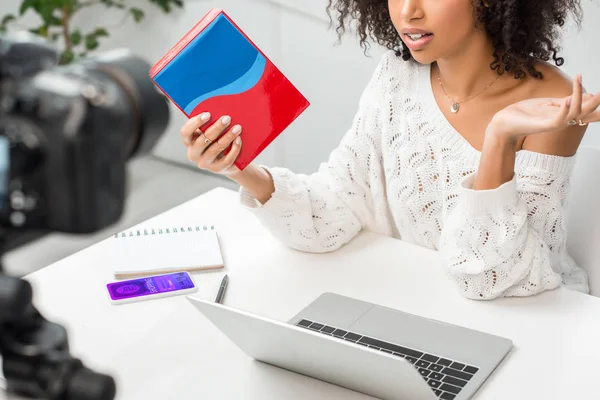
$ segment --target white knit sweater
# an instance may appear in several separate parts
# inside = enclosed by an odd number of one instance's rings
[[[569,180],[575,159],[524,151],[517,152],[514,179],[493,190],[477,191],[470,189],[481,155],[449,123],[435,101],[430,80],[430,66],[404,61],[389,51],[382,58],[361,97],[357,114],[341,143],[315,174],[296,174],[284,168],[267,168],[274,180],[275,192],[263,206],[244,189],[240,189],[241,203],[253,211],[273,234],[290,247],[306,252],[326,252],[335,250],[351,240],[362,228],[440,251],[448,274],[453,278],[464,296],[475,299],[490,299],[502,296],[527,296],[558,287],[562,283],[573,289],[588,292],[587,276],[566,253],[565,211]]]

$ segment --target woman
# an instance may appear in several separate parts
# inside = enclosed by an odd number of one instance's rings
[[[309,176],[296,174],[286,169],[251,166],[241,171],[232,165],[242,145],[243,129],[224,116],[201,131],[209,116],[203,114],[189,120],[180,130],[190,159],[202,169],[226,175],[241,186],[241,200],[278,238],[294,249],[311,252],[332,252],[351,240],[363,228],[441,251],[447,271],[466,298],[491,299],[503,296],[528,296],[563,285],[587,293],[587,276],[566,253],[565,204],[574,157],[589,123],[600,121],[600,95],[585,94],[580,75],[572,81],[547,60],[561,66],[563,60],[556,55],[555,33],[571,12],[579,22],[581,12],[577,0],[547,0],[534,2],[522,0],[337,0],[329,8],[339,12],[338,32],[342,33],[350,18],[358,18],[358,30],[363,46],[369,36],[387,48],[361,97],[354,121],[340,144],[317,172]],[[231,144],[233,150],[223,158],[221,150]],[[213,143],[207,147],[204,135]]]

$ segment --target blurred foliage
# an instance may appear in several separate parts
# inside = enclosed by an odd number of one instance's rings
[[[145,11],[139,8],[129,6],[127,0],[21,0],[18,15],[9,14],[0,18],[0,33],[6,31],[10,24],[18,23],[19,19],[28,11],[32,11],[39,15],[42,21],[40,26],[29,30],[56,43],[62,42],[60,64],[67,64],[80,57],[84,57],[91,51],[95,50],[99,45],[101,39],[109,36],[109,29],[105,27],[97,27],[84,31],[71,27],[71,21],[76,14],[83,9],[90,7],[102,7],[122,10],[124,17],[131,17],[136,23],[140,23],[145,17]],[[153,6],[158,7],[165,13],[169,13],[177,8],[183,8],[183,0],[146,0]]]

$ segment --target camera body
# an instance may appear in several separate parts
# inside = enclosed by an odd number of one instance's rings
[[[92,57],[71,65],[45,67],[53,53],[46,43],[35,45],[30,39],[25,50],[15,41],[3,45],[0,38],[0,160],[10,160],[0,165],[0,225],[6,229],[55,231],[71,233],[91,233],[115,223],[122,214],[126,191],[126,162],[131,156],[148,151],[164,131],[169,117],[165,98],[160,105],[161,97],[148,78],[146,63],[125,50],[118,50]],[[21,53],[18,57],[9,57],[11,50]],[[34,64],[17,68],[15,64]],[[28,58],[27,52],[37,55]],[[41,58],[40,53],[49,55]]]
[[[126,137],[120,132],[132,130],[129,104],[122,102],[122,95],[114,92],[122,91],[114,84],[103,84],[102,78],[61,69],[52,69],[38,74],[24,82],[17,84],[14,90],[1,96],[2,113],[0,117],[0,149],[10,161],[10,171],[4,171],[6,192],[0,215],[2,225],[22,229],[39,229],[77,233],[93,232],[117,221],[121,214],[125,190]]]

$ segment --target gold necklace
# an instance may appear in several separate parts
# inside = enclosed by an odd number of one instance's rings
[[[473,96],[465,100],[459,102],[454,100],[447,94],[441,81],[439,70],[439,66],[437,70],[437,75],[439,83],[444,93],[448,99],[451,103],[450,110],[453,114],[458,112],[460,108],[459,104],[464,103],[472,99],[485,91],[495,83],[496,81],[500,76],[500,74],[481,91]]]

